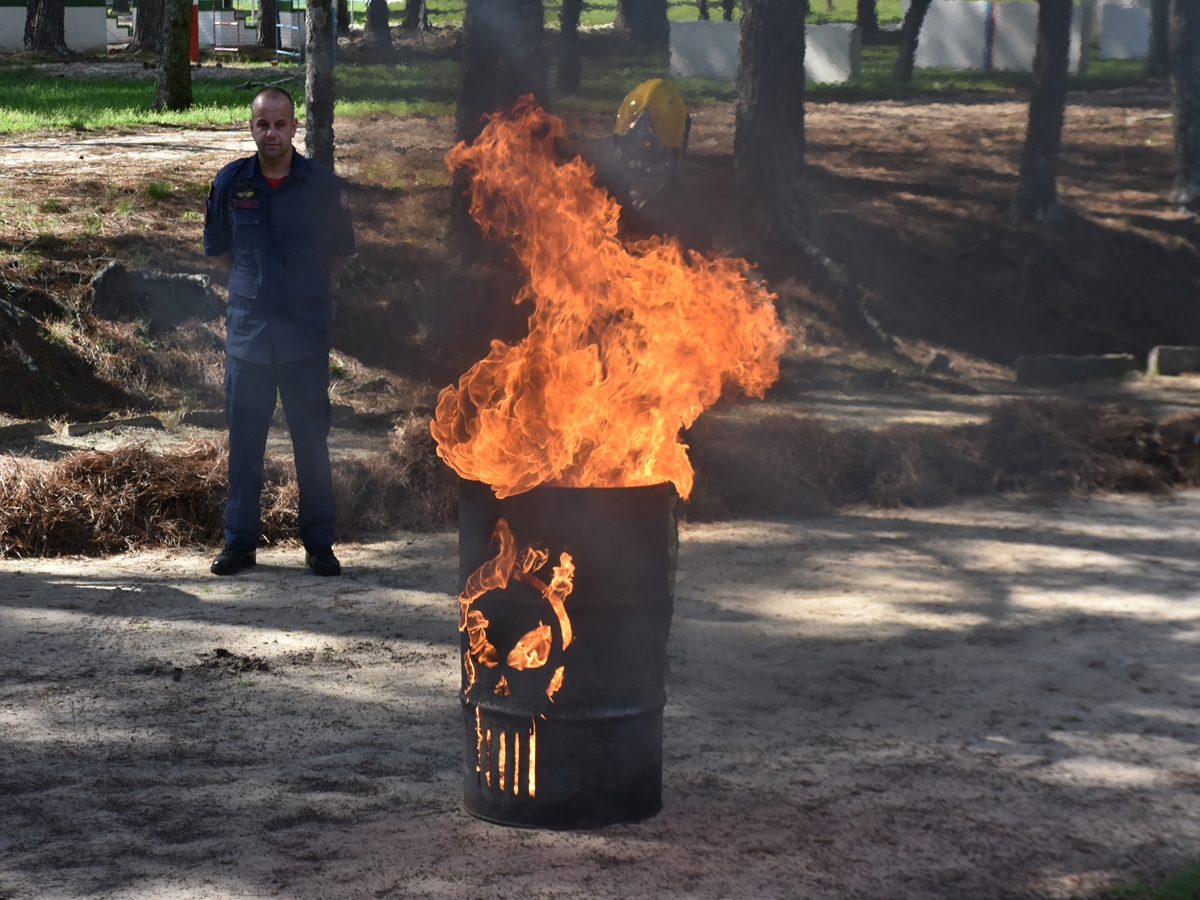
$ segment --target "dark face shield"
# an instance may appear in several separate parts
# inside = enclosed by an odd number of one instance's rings
[[[624,134],[614,134],[613,139],[616,155],[620,161],[633,206],[638,209],[668,184],[678,168],[680,154],[678,150],[664,146],[652,128],[649,115],[643,114]]]

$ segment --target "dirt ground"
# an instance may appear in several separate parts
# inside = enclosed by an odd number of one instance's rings
[[[0,899],[285,897],[1082,898],[1139,875],[1158,876],[1194,860],[1200,831],[1197,491],[1052,503],[1010,496],[920,512],[851,508],[829,518],[685,525],[669,658],[664,811],[649,822],[581,834],[497,828],[462,812],[455,536],[393,533],[340,550],[348,573],[339,581],[312,579],[293,548],[262,550],[259,567],[231,580],[208,576],[209,549],[148,552],[101,559],[0,561]],[[899,340],[894,353],[868,353],[846,343],[835,308],[787,268],[773,270],[793,336],[784,383],[761,409],[816,415],[832,427],[977,423],[1000,397],[1022,395],[1008,366],[1017,352],[1145,351],[1152,343],[1199,343],[1197,225],[1167,207],[1172,154],[1165,91],[1130,89],[1071,96],[1060,182],[1068,217],[1057,229],[1019,229],[1004,220],[1025,120],[1022,99],[1010,93],[809,106],[810,181],[826,213],[832,247],[869,294],[872,312]],[[362,413],[402,414],[482,352],[439,349],[448,329],[474,319],[484,344],[494,320],[467,315],[445,298],[504,293],[503,275],[456,273],[439,241],[449,197],[441,157],[452,141],[451,119],[339,121],[338,167],[350,179],[361,251],[338,286],[337,351],[345,361],[344,397]],[[0,138],[5,278],[86,309],[86,282],[105,261],[217,274],[199,252],[199,207],[211,171],[251,146],[240,131],[141,129]],[[39,359],[75,400],[172,411],[219,403],[219,324],[153,338],[122,322],[56,336],[90,362],[87,376]],[[698,108],[681,184],[626,227],[673,230],[693,247],[721,246],[731,185],[733,108]],[[1077,396],[1173,414],[1197,409],[1196,379],[1151,379],[1082,389]],[[567,116],[584,144],[604,138],[608,115]],[[951,357],[951,374],[931,381],[919,367],[937,351]],[[895,366],[892,387],[864,389],[860,375]],[[148,198],[146,184],[171,183],[170,195]],[[372,445],[371,434],[345,437],[355,451]],[[106,435],[55,446],[108,446]]]
[[[339,581],[315,579],[300,568],[294,551],[263,551],[258,568],[228,580],[207,575],[207,551],[0,563],[0,898],[422,897],[932,898],[1083,897],[1137,874],[1156,875],[1192,860],[1200,835],[1200,666],[1197,662],[1200,492],[1161,501],[1118,497],[1048,506],[1013,498],[925,512],[851,510],[827,519],[714,524],[684,528],[669,656],[663,811],[649,822],[582,833],[539,832],[489,825],[462,812],[454,535],[395,535],[342,550],[348,573]]]

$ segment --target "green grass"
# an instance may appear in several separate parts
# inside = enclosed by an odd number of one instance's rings
[[[152,181],[145,186],[144,190],[147,196],[152,200],[160,200],[168,198],[174,195],[175,191],[174,185],[168,182],[162,181]]]
[[[1103,895],[1105,900],[1200,900],[1200,864],[1197,864],[1158,884],[1151,884],[1143,882],[1111,891]]]
[[[70,127],[85,129],[151,124],[220,126],[246,122],[250,91],[236,90],[234,80],[193,79],[194,107],[180,114],[152,110],[156,87],[153,79],[116,78],[83,80],[51,77],[26,66],[0,67],[0,132]],[[383,112],[398,116],[450,114],[454,110],[458,68],[453,61],[441,60],[412,65],[337,66],[337,115],[353,117]],[[1027,90],[1031,79],[1028,73],[939,70],[916,70],[911,87],[895,87],[890,80],[897,50],[893,47],[864,47],[862,77],[851,84],[811,86],[812,99],[856,100],[942,90]],[[631,88],[648,78],[670,76],[668,55],[631,52],[584,58],[581,90],[572,97],[552,96],[553,109],[612,111]],[[1141,61],[1092,61],[1087,79],[1072,78],[1074,89],[1136,84],[1143,80]],[[675,81],[691,106],[735,100],[734,83],[692,77]]]
[[[177,124],[229,124],[247,119],[247,91],[234,91],[232,82],[193,81],[194,107],[181,113],[157,112],[152,109],[156,88],[155,81],[148,79],[92,79],[86,80],[48,77],[29,67],[0,70],[0,132],[24,131],[42,128],[69,127],[80,129],[152,123]]]

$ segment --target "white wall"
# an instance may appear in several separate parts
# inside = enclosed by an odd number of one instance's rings
[[[74,7],[67,5],[64,10],[64,41],[68,48],[79,53],[107,53],[108,37],[106,19],[106,12],[104,6]]]
[[[830,23],[806,26],[805,57],[805,74],[808,81],[819,83],[840,83],[858,78],[861,70],[861,34],[857,26],[849,23]]]
[[[1146,59],[1149,53],[1150,33],[1150,10],[1144,7],[1126,6],[1106,4],[1102,7],[1103,13],[1099,46],[1099,54],[1101,59]]]
[[[26,15],[25,7],[0,7],[0,52],[17,52],[24,50],[24,27]]]
[[[257,28],[246,28],[243,23],[238,21],[233,10],[199,10],[198,15],[198,47],[203,50],[212,50],[216,45],[225,48],[253,45],[257,40]]]
[[[986,31],[987,3],[982,0],[933,0],[925,17],[918,39],[917,51],[914,64],[918,68],[942,68],[978,70],[983,68],[986,45]]]
[[[986,65],[988,3],[983,0],[933,0],[921,29],[915,62],[916,68],[944,68],[980,71]],[[1004,0],[994,3],[995,30],[993,34],[991,63],[994,70],[1007,71],[1032,71],[1037,42],[1038,4]],[[1081,43],[1079,9],[1074,7],[1069,62],[1070,71],[1077,71],[1080,58]]]
[[[708,77],[731,81],[736,79],[739,55],[739,24],[735,22],[713,21],[671,22],[670,45],[671,73],[674,77]],[[859,77],[861,65],[861,40],[858,28],[848,23],[806,26],[805,71],[807,80],[822,83],[839,83]]]
[[[731,81],[736,79],[739,49],[739,24],[735,22],[713,21],[699,21],[671,22],[670,27],[670,71],[674,77],[707,77]]]

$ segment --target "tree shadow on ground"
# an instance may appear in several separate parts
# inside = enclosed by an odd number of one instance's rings
[[[47,575],[38,564],[0,569],[0,713],[6,725],[0,738],[0,889],[19,897],[56,889],[77,896],[199,889],[306,897],[333,890],[381,896],[585,896],[706,895],[735,889],[747,896],[1046,896],[1087,891],[1103,873],[1162,872],[1193,852],[1197,806],[1197,671],[1191,648],[1195,610],[1194,495],[1168,506],[983,507],[954,514],[851,514],[799,524],[783,521],[685,529],[671,642],[665,734],[665,810],[649,822],[584,834],[516,832],[476,821],[460,812],[462,725],[455,693],[458,666],[453,542],[447,537],[368,552],[332,587],[269,559],[253,578],[205,580],[193,559],[146,574],[124,559]]]

